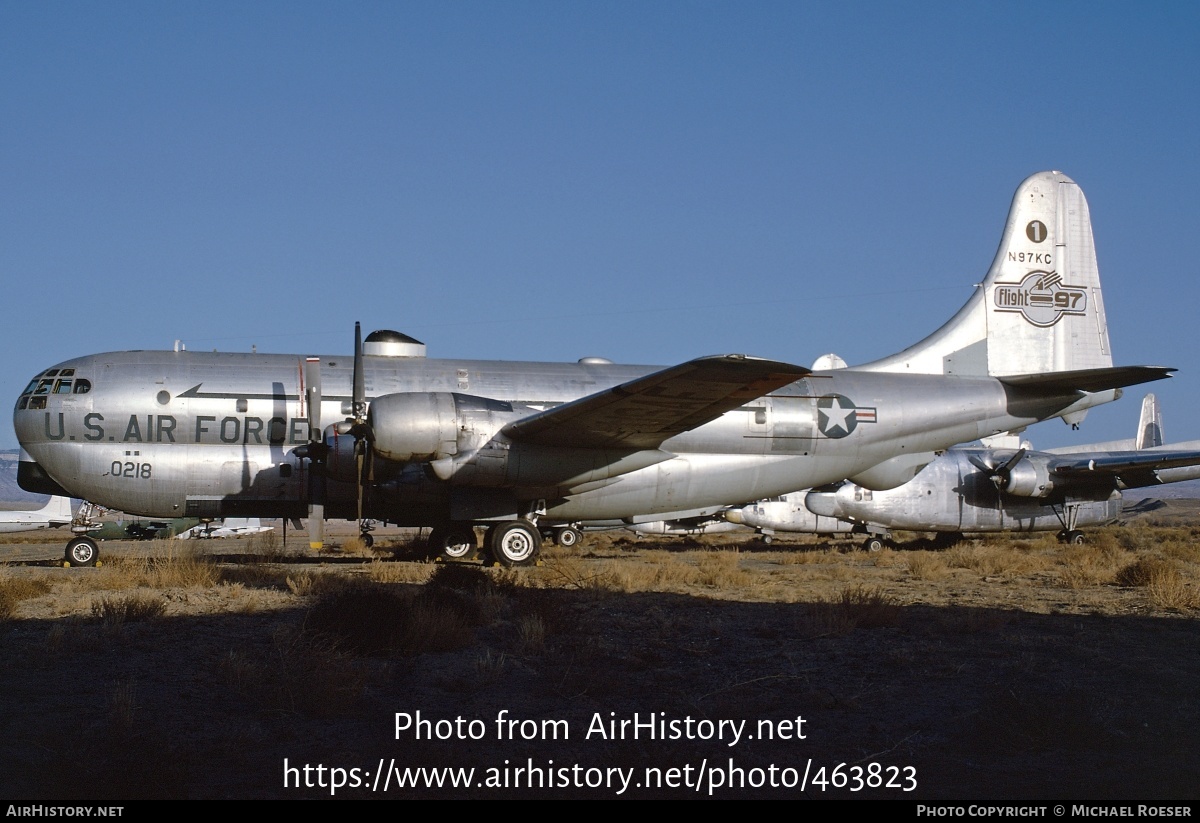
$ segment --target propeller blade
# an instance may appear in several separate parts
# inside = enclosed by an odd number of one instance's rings
[[[310,549],[319,550],[323,548],[324,532],[325,473],[323,447],[323,431],[321,425],[321,415],[322,395],[319,357],[310,357],[306,359],[304,372],[306,387],[306,397],[309,427],[309,441],[308,456],[310,465],[309,478],[309,495],[310,501],[308,522]]]
[[[984,456],[976,452],[967,452],[967,459],[972,465],[981,471],[991,475],[995,470],[995,466],[984,459]]]
[[[306,398],[309,427],[309,442],[319,442],[322,438],[321,415],[322,392],[321,387],[320,360],[314,356],[306,359],[304,372],[306,387]]]
[[[361,423],[365,417],[365,398],[362,339],[361,334],[361,324],[356,320],[355,327],[355,339],[353,369],[352,408],[353,416],[356,422]]]
[[[324,506],[320,503],[310,503],[308,520],[310,549],[315,550],[321,550],[323,547],[324,529]]]
[[[1008,475],[1020,460],[1024,457],[1028,449],[1022,448],[1016,452],[1014,456],[1007,461],[998,471],[1002,472]]]
[[[356,465],[357,516],[360,528],[365,534],[364,505],[365,488],[367,481],[368,468],[371,464],[372,443],[374,439],[372,430],[366,421],[366,405],[362,338],[360,322],[356,321],[355,330],[352,395],[352,406],[353,424],[350,430],[355,438],[354,450]]]

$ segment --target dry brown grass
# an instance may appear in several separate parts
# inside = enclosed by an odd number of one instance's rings
[[[391,586],[359,581],[352,581],[319,595],[306,620],[306,630],[315,636],[327,637],[340,648],[370,654],[393,652],[409,655],[460,648],[471,642],[474,628],[483,618],[481,600],[486,598],[473,592],[460,592],[448,587],[428,584],[416,595]]]
[[[926,581],[938,580],[946,576],[948,572],[948,563],[943,553],[924,551],[914,551],[907,554],[906,561],[907,569],[914,579]]]
[[[1153,581],[1174,575],[1178,575],[1178,569],[1173,562],[1164,558],[1155,556],[1140,557],[1133,562],[1121,568],[1114,578],[1116,585],[1128,587],[1146,587]]]
[[[15,613],[20,602],[38,597],[49,592],[52,588],[49,582],[42,579],[11,577],[0,577],[0,620],[10,619]]]
[[[299,713],[325,717],[343,714],[346,708],[361,697],[366,678],[356,661],[331,638],[289,629],[282,629],[273,634],[270,654],[266,657],[240,650],[230,650],[220,662],[220,673],[227,682],[249,699],[273,712],[289,715]]]
[[[701,585],[724,589],[736,588],[748,585],[753,577],[740,567],[740,554],[731,550],[701,554],[697,559],[697,568],[699,572],[699,581]]]
[[[801,631],[808,636],[841,636],[859,628],[863,629],[898,626],[902,618],[902,610],[898,601],[878,587],[854,585],[845,588],[839,595],[819,600],[811,604],[801,614]]]
[[[122,596],[105,595],[95,600],[91,606],[92,615],[107,625],[118,626],[129,623],[154,620],[164,616],[166,609],[166,602],[161,596],[150,592],[138,592]]]
[[[435,565],[427,563],[391,562],[376,558],[369,565],[367,569],[367,575],[373,582],[382,583],[410,583],[417,584],[427,582],[434,573]]]
[[[962,543],[945,552],[946,562],[950,567],[967,569],[988,576],[1007,574],[1019,574],[1044,568],[1049,565],[1048,561],[1041,555],[1012,543],[997,543],[985,542],[980,544]]]
[[[528,614],[520,616],[517,620],[516,625],[519,651],[526,655],[533,655],[541,653],[545,649],[546,635],[546,627],[542,616],[538,614]]]
[[[1059,572],[1059,583],[1065,587],[1075,589],[1112,583],[1119,569],[1129,561],[1130,554],[1111,533],[1098,533],[1090,542],[1082,545],[1065,545],[1059,549],[1059,561],[1062,567]]]
[[[1178,561],[1158,556],[1147,556],[1123,567],[1115,576],[1114,581],[1117,585],[1144,589],[1148,599],[1155,608],[1171,611],[1185,611],[1200,607],[1200,594],[1184,575]]]
[[[150,548],[151,556],[113,556],[95,574],[78,580],[86,587],[95,590],[117,590],[140,587],[161,589],[168,588],[205,588],[215,586],[222,578],[214,561],[191,549],[179,550],[177,541],[156,541]]]

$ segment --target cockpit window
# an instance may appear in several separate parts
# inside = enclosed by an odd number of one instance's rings
[[[24,390],[18,405],[18,409],[43,409],[47,407],[46,395],[55,394],[88,394],[92,387],[90,380],[74,377],[76,368],[50,369],[31,381]]]

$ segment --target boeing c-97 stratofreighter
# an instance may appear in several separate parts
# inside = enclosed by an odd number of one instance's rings
[[[1122,387],[1168,376],[1171,368],[1113,367],[1087,203],[1077,184],[1059,172],[1043,172],[1024,180],[1014,197],[1000,245],[987,277],[953,318],[934,334],[898,354],[858,367],[822,371],[741,355],[709,356],[666,368],[620,365],[591,358],[572,363],[430,360],[419,342],[394,332],[375,332],[348,357],[139,351],[91,355],[62,362],[36,375],[15,403],[14,424],[24,451],[18,478],[25,489],[70,494],[118,510],[154,517],[309,517],[310,544],[321,545],[324,517],[357,518],[366,533],[370,519],[430,528],[433,551],[452,558],[476,555],[476,526],[487,526],[484,550],[505,566],[535,561],[543,527],[651,515],[670,520],[847,478],[867,488],[887,489],[909,481],[936,450],[1057,417],[1076,424],[1090,407],[1116,399]],[[94,563],[97,547],[82,535],[68,545],[68,562]]]

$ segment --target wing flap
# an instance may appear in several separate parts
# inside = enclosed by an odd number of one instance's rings
[[[513,422],[502,430],[512,440],[543,445],[595,448],[608,447],[653,449],[669,438],[702,425],[747,402],[767,394],[810,373],[806,367],[740,355],[724,355],[699,358],[645,376]]]

